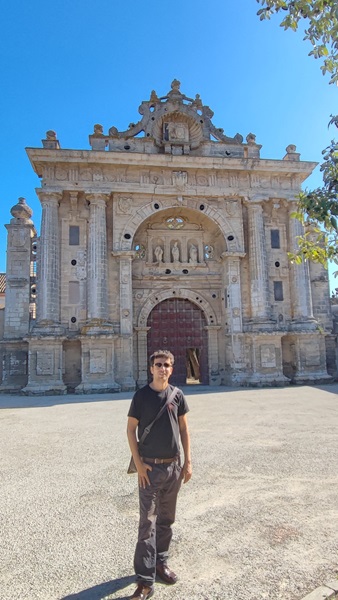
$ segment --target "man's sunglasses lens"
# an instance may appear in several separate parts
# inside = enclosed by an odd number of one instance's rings
[[[161,368],[162,366],[166,368],[172,367],[170,363],[163,363],[157,362],[153,364],[155,365],[154,366],[158,367],[156,368]]]

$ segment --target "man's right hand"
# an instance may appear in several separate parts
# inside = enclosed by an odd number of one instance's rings
[[[148,471],[152,471],[152,467],[149,465],[143,462],[142,461],[138,467],[137,466],[138,475],[138,479],[139,487],[144,488],[147,486],[145,485],[150,485],[150,479],[149,481]]]

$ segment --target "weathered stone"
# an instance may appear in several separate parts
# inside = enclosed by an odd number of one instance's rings
[[[303,162],[291,143],[283,160],[263,160],[254,134],[229,136],[212,123],[213,113],[197,95],[193,100],[182,93],[176,79],[167,95],[159,98],[154,91],[140,107],[141,120],[120,133],[114,126],[105,135],[103,126],[97,124],[89,138],[92,150],[62,150],[54,130],[48,131],[42,148],[28,148],[29,159],[43,182],[37,192],[42,205],[41,235],[37,241],[29,207],[22,200],[11,210],[14,217],[8,227],[8,253],[6,310],[2,348],[5,366],[2,389],[24,388],[23,393],[76,392],[129,390],[147,381],[147,356],[159,345],[172,350],[176,356],[175,383],[183,384],[192,379],[202,383],[240,385],[280,385],[327,380],[325,338],[331,375],[335,375],[336,367],[327,277],[323,268],[313,264],[291,265],[286,252],[294,250],[302,225],[291,217],[302,182],[310,175],[317,163]],[[204,318],[196,320],[196,305]],[[194,356],[195,370],[189,360]]]

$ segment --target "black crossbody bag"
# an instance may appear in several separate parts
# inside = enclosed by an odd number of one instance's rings
[[[145,428],[141,437],[138,442],[138,446],[142,445],[147,436],[150,432],[154,424],[161,416],[167,407],[171,402],[178,391],[178,387],[174,387],[167,400],[163,407],[160,410],[153,421]],[[134,461],[133,456],[131,456],[130,462],[127,470],[127,474],[132,474],[137,472],[137,470]]]

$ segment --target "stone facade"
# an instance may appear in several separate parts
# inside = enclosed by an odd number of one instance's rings
[[[302,182],[308,177],[317,164],[301,161],[294,145],[288,146],[283,160],[263,160],[254,135],[229,137],[212,123],[213,112],[197,96],[194,100],[181,93],[179,81],[173,81],[169,94],[159,98],[155,92],[139,107],[140,121],[122,132],[111,126],[107,135],[98,124],[89,138],[91,150],[62,150],[54,131],[48,131],[42,148],[28,148],[28,157],[42,184],[37,191],[42,207],[41,235],[37,238],[29,209],[22,198],[14,208],[8,230],[8,256],[4,338],[1,344],[4,364],[2,390],[20,389],[25,394],[76,392],[81,393],[129,390],[148,381],[147,356],[158,347],[169,348],[176,354],[175,383],[198,382],[213,385],[277,385],[328,380],[326,349],[334,346],[327,274],[319,265],[291,266],[286,252],[294,250],[302,225],[291,217]]]

